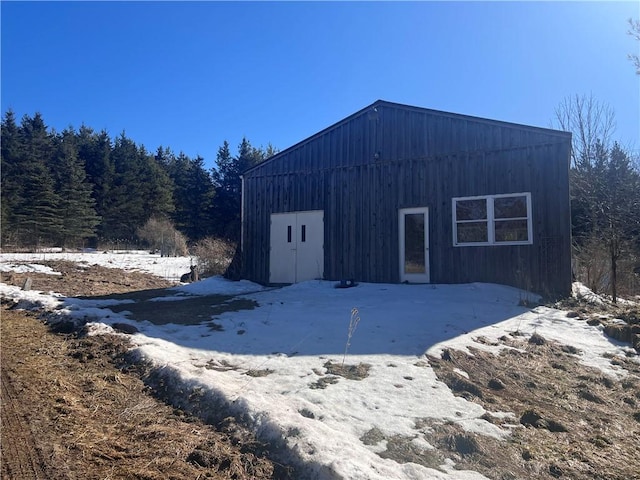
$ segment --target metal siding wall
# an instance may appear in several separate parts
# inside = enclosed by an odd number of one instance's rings
[[[398,208],[429,206],[431,279],[435,283],[482,281],[524,286],[526,277],[536,291],[546,289],[565,293],[570,284],[570,247],[568,179],[568,138],[534,130],[383,106],[373,115],[363,114],[326,132],[321,136],[248,173],[246,177],[245,277],[264,283],[268,282],[269,220],[271,213],[321,209],[325,211],[325,279],[353,278],[360,281],[395,282],[399,281]],[[532,192],[534,245],[527,246],[453,247],[451,197],[522,192]],[[558,267],[548,268],[555,261]]]
[[[446,176],[452,175],[457,181],[453,189],[444,188],[437,196],[445,201],[435,204],[429,212],[432,216],[431,249],[439,253],[437,257],[432,256],[432,282],[459,283],[478,281],[501,283],[532,289],[540,293],[557,292],[566,294],[570,279],[570,241],[569,233],[567,177],[557,170],[558,161],[553,161],[563,153],[557,146],[551,145],[544,147],[533,147],[504,152],[470,156],[465,160],[447,161]],[[531,192],[534,245],[453,247],[451,197],[517,192]]]

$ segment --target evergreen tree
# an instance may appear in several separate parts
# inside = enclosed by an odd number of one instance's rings
[[[230,225],[234,217],[234,207],[233,176],[236,170],[234,166],[234,159],[231,155],[228,142],[225,140],[222,146],[218,149],[216,161],[216,168],[212,170],[212,178],[214,183],[216,194],[214,202],[214,217],[215,223],[214,228],[216,235],[229,238],[228,225]]]
[[[278,153],[280,151],[269,142],[266,148],[262,154],[262,160],[266,160]]]
[[[277,152],[270,144],[266,150],[253,147],[245,137],[241,140],[236,157],[232,156],[226,141],[217,153],[217,168],[210,172],[205,168],[202,156],[191,159],[182,153],[176,157],[169,148],[159,147],[154,156],[141,145],[137,145],[123,133],[112,141],[106,131],[98,133],[84,124],[78,132],[68,128],[59,135],[48,131],[41,115],[25,116],[17,127],[13,112],[7,111],[2,121],[1,173],[2,177],[2,241],[17,244],[27,242],[31,244],[61,242],[63,246],[79,243],[86,238],[132,242],[136,241],[136,231],[152,217],[160,220],[173,217],[176,227],[194,242],[214,233],[238,242],[240,230],[241,173]]]
[[[241,176],[243,172],[263,161],[267,156],[262,149],[252,147],[247,139],[243,138],[238,149],[238,156],[232,157],[230,153],[228,142],[225,141],[218,151],[216,163],[216,169],[213,170],[212,175],[216,192],[215,208],[216,228],[218,234],[236,242],[240,240],[241,203],[242,185]],[[270,145],[270,151],[275,151]]]
[[[132,241],[136,238],[136,230],[146,222],[152,215],[160,218],[168,216],[174,209],[172,195],[173,185],[169,177],[154,157],[147,152],[143,146],[139,147],[123,133],[115,140],[111,155],[111,161],[113,165],[113,181],[110,186],[104,207],[102,234],[106,239]]]
[[[159,146],[156,151],[155,158],[156,162],[163,167],[170,177],[172,177],[170,168],[172,164],[175,160],[175,156],[172,150],[168,147]]]
[[[78,156],[80,161],[84,163],[87,181],[92,187],[92,196],[95,201],[95,210],[99,217],[104,217],[107,213],[109,206],[109,200],[110,192],[114,178],[114,166],[111,159],[111,140],[107,132],[103,130],[99,133],[94,132],[93,129],[83,125],[77,134],[77,142]],[[98,225],[97,232],[99,237],[104,237],[106,233],[102,222]]]
[[[184,232],[191,240],[196,241],[206,236],[212,232],[213,228],[213,220],[212,216],[214,196],[215,192],[211,177],[204,165],[204,159],[199,156],[194,159],[190,160],[186,178],[188,186],[182,207],[184,210],[186,227]]]
[[[598,199],[594,229],[607,246],[609,254],[611,273],[611,293],[614,303],[617,299],[618,264],[624,252],[638,236],[640,225],[640,173],[633,169],[628,155],[616,141],[610,150],[602,152],[604,157],[598,159],[596,168]]]
[[[182,152],[177,156],[168,148],[164,149],[160,146],[155,156],[156,161],[164,170],[173,183],[173,191],[174,211],[173,213],[174,223],[177,229],[183,232],[186,225],[184,220],[185,208],[183,206],[186,202],[185,198],[188,187],[187,173],[189,165],[189,158]]]
[[[192,160],[182,152],[177,157],[169,150],[160,148],[156,154],[156,160],[163,165],[174,185],[174,199],[175,209],[173,216],[175,226],[192,241],[196,241],[212,233],[212,222],[213,200],[215,192],[210,174],[204,166],[204,159],[199,156]]]
[[[576,240],[582,244],[588,241],[602,245],[608,254],[611,293],[615,303],[617,298],[618,263],[627,249],[632,248],[640,235],[640,172],[634,169],[628,154],[616,142],[609,150],[599,140],[591,150],[591,157],[580,162],[581,167],[572,169],[572,208],[573,220],[580,235]]]
[[[99,220],[95,210],[95,201],[91,195],[92,187],[87,181],[84,162],[78,156],[75,131],[66,130],[59,135],[57,143],[56,166],[54,174],[56,181],[56,190],[60,198],[59,203],[59,211],[61,223],[59,234],[60,243],[63,247],[72,246],[78,246],[84,239],[95,236],[96,230]]]
[[[189,174],[190,160],[182,151],[177,157],[170,150],[166,149],[165,151],[158,151],[156,154],[156,161],[163,165],[174,186],[173,196],[175,208],[173,214],[173,218],[175,226],[179,231],[185,234],[190,227],[189,210]]]
[[[12,110],[8,110],[3,118],[1,126],[0,157],[0,182],[1,224],[2,244],[15,244],[16,240],[15,235],[16,226],[15,209],[20,202],[21,192],[19,162],[20,164],[20,150],[22,146],[19,129],[16,123],[14,114]]]
[[[134,241],[136,229],[144,224],[147,218],[145,214],[143,200],[141,193],[142,189],[140,158],[137,145],[122,132],[116,139],[111,151],[110,160],[113,165],[113,178],[103,205],[104,211],[101,231],[104,238],[116,241]]]
[[[166,172],[153,156],[146,151],[145,147],[141,145],[139,149],[141,172],[142,189],[140,192],[144,199],[143,204],[145,215],[143,225],[150,217],[162,218],[169,217],[175,208],[173,198],[173,183]]]
[[[18,239],[22,244],[35,246],[51,243],[57,238],[61,225],[60,215],[58,210],[60,198],[56,192],[53,178],[50,170],[53,160],[53,137],[48,132],[41,115],[37,112],[33,118],[25,115],[21,123],[20,132],[23,142],[19,157],[16,182],[20,185],[20,192],[11,215],[15,221],[15,231]]]
[[[638,196],[640,188],[634,185],[640,173],[632,164],[627,153],[612,139],[615,128],[615,114],[610,106],[597,100],[591,95],[576,95],[564,99],[556,109],[555,127],[572,132],[572,144],[570,178],[573,251],[575,272],[578,280],[584,282],[594,291],[610,291],[615,298],[618,292],[618,263],[632,263],[640,251],[640,221]]]

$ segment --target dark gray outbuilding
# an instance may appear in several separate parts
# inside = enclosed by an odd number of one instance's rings
[[[243,173],[242,227],[242,277],[261,283],[291,283],[316,278],[393,283],[403,282],[448,283],[487,282],[511,285],[555,297],[571,293],[571,253],[569,185],[570,133],[408,106],[380,100]]]

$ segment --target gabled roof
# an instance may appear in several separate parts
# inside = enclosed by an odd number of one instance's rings
[[[445,117],[482,123],[511,128],[531,130],[550,135],[567,138],[571,138],[571,133],[558,130],[515,123],[478,117],[462,114],[436,110],[381,100],[378,100],[370,105],[356,112],[297,143],[276,154],[262,162],[248,169],[242,173],[247,173],[262,166],[266,163],[273,161],[293,150],[322,136],[328,132],[345,124],[362,115],[367,114],[371,111],[379,107],[385,107],[418,112],[435,116]]]

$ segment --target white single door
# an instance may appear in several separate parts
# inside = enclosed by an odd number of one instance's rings
[[[324,261],[324,234],[323,211],[309,211],[305,212],[296,212],[271,215],[270,236],[270,283],[294,283],[323,277]]]
[[[430,283],[429,264],[429,256],[428,207],[421,207],[419,208],[399,209],[400,278],[401,282],[420,283]]]

